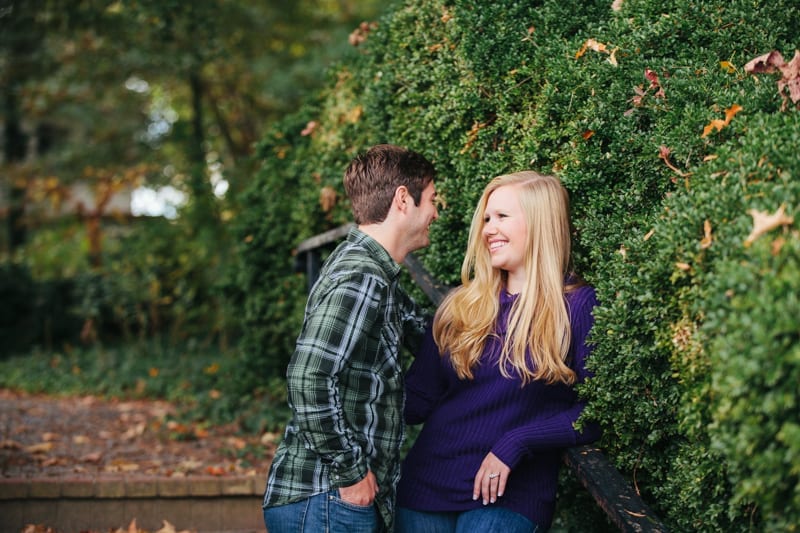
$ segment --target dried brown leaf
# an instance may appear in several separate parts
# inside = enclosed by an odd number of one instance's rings
[[[780,52],[774,50],[766,54],[756,57],[747,63],[744,68],[747,73],[772,73],[778,70],[785,62]]]
[[[335,189],[330,186],[324,186],[320,191],[319,202],[322,210],[326,213],[330,212],[336,204],[338,199],[338,194]]]
[[[312,134],[316,129],[318,125],[317,121],[312,120],[307,123],[305,127],[301,132],[301,136],[307,136]]]
[[[689,177],[692,173],[686,173],[679,169],[671,162],[669,157],[671,153],[669,147],[662,145],[659,149],[659,158],[662,159],[667,166],[669,168],[680,176],[685,178]]]
[[[0,449],[13,450],[18,450],[22,449],[22,444],[16,441],[9,439],[7,439],[0,442]]]
[[[704,220],[704,236],[700,243],[701,249],[706,249],[710,247],[712,243],[712,229],[711,224],[709,220]]]
[[[779,93],[783,99],[783,104],[782,108],[785,109],[787,104],[787,100],[791,100],[792,103],[800,105],[800,50],[796,50],[791,62],[786,62],[780,52],[774,50],[766,54],[756,57],[745,65],[745,71],[752,74],[781,72],[781,77],[777,84]]]
[[[32,454],[44,454],[50,452],[54,446],[54,442],[44,442],[36,444],[25,447],[25,451]]]
[[[102,452],[92,452],[82,456],[80,460],[83,462],[92,463],[98,463],[102,460],[103,454]]]
[[[715,130],[720,131],[724,128],[729,125],[734,116],[743,109],[740,105],[734,104],[725,110],[725,119],[715,119],[705,126],[701,137],[705,137]]]
[[[785,214],[785,205],[782,205],[776,212],[771,214],[766,212],[763,212],[753,209],[747,211],[753,219],[753,229],[744,242],[744,246],[748,247],[757,239],[762,235],[776,228],[793,224],[794,219]]]

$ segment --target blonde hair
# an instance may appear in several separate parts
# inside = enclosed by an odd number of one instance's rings
[[[471,379],[489,336],[493,335],[499,310],[499,293],[505,288],[506,272],[492,267],[490,254],[483,235],[484,217],[489,196],[500,187],[514,187],[526,221],[528,240],[525,261],[527,281],[512,307],[499,362],[500,371],[506,377],[511,377],[509,367],[514,369],[524,383],[541,379],[550,384],[558,382],[574,384],[575,374],[566,363],[571,338],[569,318],[564,295],[577,285],[565,286],[567,277],[570,273],[571,241],[568,193],[557,178],[530,171],[523,171],[495,177],[485,188],[474,213],[469,233],[468,244],[461,271],[462,285],[449,293],[435,314],[433,331],[435,340],[442,354],[447,354],[460,379]]]

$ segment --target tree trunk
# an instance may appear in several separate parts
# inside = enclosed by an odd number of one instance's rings
[[[198,69],[193,69],[189,74],[189,80],[191,92],[192,110],[192,134],[189,142],[188,153],[190,161],[190,189],[192,197],[190,199],[190,216],[195,230],[199,230],[204,227],[212,226],[215,221],[213,191],[207,175],[207,167],[205,159],[205,142],[203,108],[202,107],[204,88]]]
[[[15,94],[15,85],[12,83],[7,87],[4,102],[5,123],[4,128],[4,158],[7,166],[12,167],[26,159],[28,138],[21,127],[18,101]],[[24,243],[26,237],[26,233],[23,219],[25,206],[25,184],[20,182],[18,178],[11,176],[8,181],[8,214],[6,218],[9,253]]]

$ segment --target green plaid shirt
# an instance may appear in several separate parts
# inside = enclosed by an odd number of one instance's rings
[[[395,487],[399,477],[400,447],[405,434],[402,413],[404,397],[401,358],[401,344],[413,350],[421,338],[428,318],[399,285],[400,267],[378,242],[357,229],[353,229],[326,261],[308,299],[303,326],[287,370],[288,399],[293,415],[273,460],[264,497],[264,507],[291,503],[337,488],[353,485],[364,477],[369,469],[375,474],[380,489],[375,501],[388,530],[392,527]]]

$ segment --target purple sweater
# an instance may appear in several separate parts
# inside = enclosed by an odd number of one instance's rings
[[[535,381],[523,387],[520,380],[504,378],[496,366],[502,344],[495,339],[489,341],[472,380],[459,380],[447,357],[441,357],[429,329],[422,347],[406,376],[405,419],[410,424],[426,423],[402,465],[397,502],[399,506],[422,511],[463,511],[481,507],[483,501],[472,499],[474,477],[487,453],[491,451],[511,469],[504,495],[494,504],[522,514],[541,527],[550,528],[554,511],[561,452],[564,448],[591,442],[599,438],[600,430],[596,424],[584,424],[584,432],[577,432],[573,426],[584,406],[572,387]],[[584,342],[593,324],[592,308],[597,304],[594,288],[584,286],[567,295],[572,337],[568,361],[581,383],[588,375],[584,362],[592,349]],[[509,312],[514,298],[502,291],[497,329],[504,336]]]

